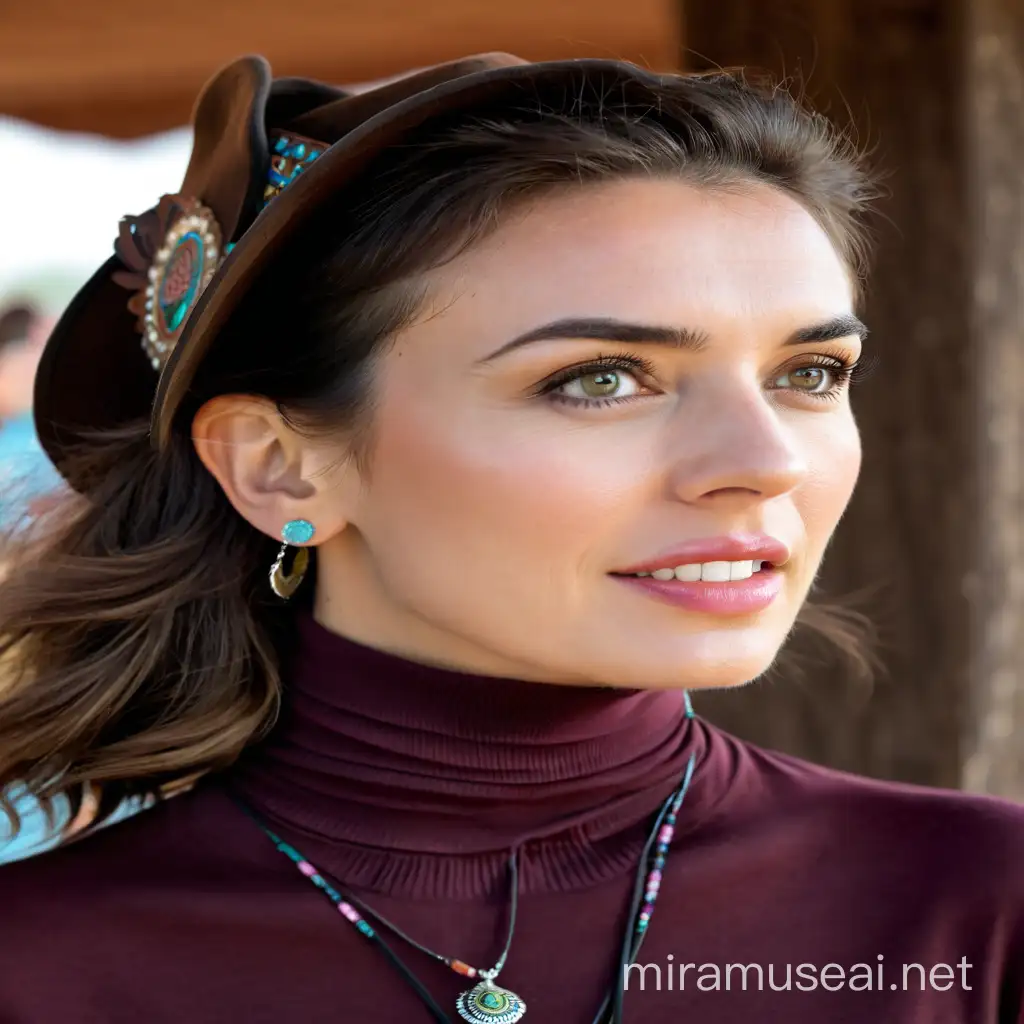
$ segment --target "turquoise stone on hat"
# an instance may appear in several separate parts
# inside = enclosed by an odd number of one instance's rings
[[[198,299],[201,288],[203,270],[207,260],[204,250],[204,239],[197,229],[184,234],[179,238],[165,264],[157,298],[163,328],[168,335],[173,335],[178,331],[187,315]]]
[[[281,535],[284,542],[290,545],[300,545],[308,543],[315,534],[315,527],[309,521],[301,519],[290,520],[283,528]]]
[[[324,149],[305,139],[287,134],[276,137],[272,147],[274,154],[267,172],[268,178],[264,191],[264,206],[269,203],[298,178],[307,167],[324,153]]]

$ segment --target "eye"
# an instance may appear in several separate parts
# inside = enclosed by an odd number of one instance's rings
[[[556,393],[571,400],[589,401],[612,400],[630,397],[640,392],[641,386],[635,376],[627,371],[619,369],[603,369],[582,372],[573,378],[565,381],[558,386]]]
[[[770,380],[769,388],[773,390],[783,390],[822,399],[838,397],[857,377],[859,364],[851,362],[846,358],[818,355],[791,366]]]
[[[540,384],[535,393],[562,404],[582,408],[606,407],[660,393],[653,384],[656,369],[649,360],[632,353],[617,353],[603,356],[563,369]]]
[[[814,393],[828,390],[835,382],[834,372],[829,367],[817,366],[806,366],[791,370],[775,379],[774,386],[778,388],[789,388],[810,393]]]

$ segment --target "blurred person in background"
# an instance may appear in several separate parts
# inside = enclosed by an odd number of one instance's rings
[[[4,538],[22,529],[43,513],[61,491],[63,482],[39,443],[32,418],[31,407],[36,370],[48,336],[56,321],[31,304],[10,303],[0,313],[0,577],[4,571]],[[14,838],[6,818],[0,817],[0,861],[28,855],[56,845],[75,825],[70,802],[58,797],[49,817],[35,799],[17,790],[11,792],[21,813],[22,827]],[[87,800],[79,821],[87,821],[91,804]],[[133,804],[128,803],[118,814],[122,817]]]
[[[196,145],[181,191],[124,223],[117,246],[47,342],[34,409],[41,441],[77,495],[43,543],[23,547],[0,589],[0,789],[49,805],[59,797],[85,825],[59,849],[0,868],[0,1018],[11,1024],[334,1021],[606,1024],[939,1021],[1005,1024],[1024,1020],[1024,809],[996,800],[859,779],[748,745],[692,714],[688,691],[743,684],[768,670],[799,619],[851,649],[851,635],[806,599],[860,471],[860,446],[849,393],[865,365],[858,307],[872,182],[853,146],[782,91],[729,75],[656,75],[614,60],[532,64],[496,54],[423,71],[358,95],[295,79],[274,80],[260,59],[240,60],[212,80],[196,108]],[[922,964],[940,984],[899,985],[906,963]],[[113,828],[110,817],[138,798],[155,806]],[[713,975],[744,964],[744,984]]]
[[[31,411],[35,374],[47,338],[56,320],[29,305],[11,304],[0,312],[0,529],[12,527],[33,516],[36,510],[33,506],[60,489],[61,480],[37,439]]]

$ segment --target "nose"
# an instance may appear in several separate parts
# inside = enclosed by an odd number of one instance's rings
[[[798,487],[808,474],[804,440],[800,428],[802,413],[779,409],[755,382],[740,384],[734,381],[731,387],[715,389],[702,395],[702,401],[690,404],[683,402],[672,430],[671,487],[675,497],[688,503],[740,509],[782,496]]]

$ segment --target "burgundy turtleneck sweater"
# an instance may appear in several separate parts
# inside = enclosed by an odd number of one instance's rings
[[[995,800],[879,783],[835,773],[742,743],[698,719],[686,720],[681,693],[581,689],[481,678],[425,667],[347,642],[306,621],[279,728],[228,775],[55,853],[0,869],[0,1024],[429,1024],[430,1015],[381,954],[349,924],[237,806],[239,797],[311,861],[423,944],[481,967],[491,967],[504,941],[509,897],[507,862],[511,848],[521,846],[519,915],[511,953],[499,981],[527,1001],[525,1024],[590,1024],[615,971],[639,855],[657,808],[679,782],[691,753],[697,759],[645,947],[625,993],[625,1024],[696,1021],[720,1024],[1021,1024],[1024,983],[1024,809]],[[391,944],[456,1023],[455,996],[470,984],[396,938]]]

